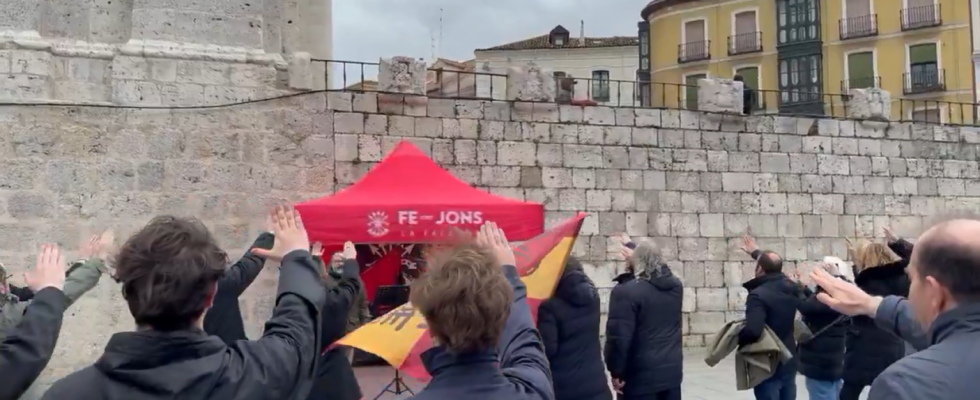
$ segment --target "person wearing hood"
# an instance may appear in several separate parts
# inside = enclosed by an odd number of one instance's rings
[[[891,333],[877,326],[873,318],[866,316],[855,316],[848,327],[844,360],[843,386],[841,390],[840,400],[857,400],[865,387],[869,386],[888,367],[906,355],[906,348],[903,340]],[[874,296],[895,296],[908,297],[911,282],[906,272],[907,260],[899,258],[886,244],[862,241],[855,247],[848,246],[854,261],[855,277],[855,284],[864,291]]]
[[[363,395],[350,361],[349,354],[352,348],[331,345],[345,336],[350,331],[349,316],[354,304],[363,294],[360,272],[355,245],[351,242],[346,242],[342,252],[335,254],[340,261],[342,273],[333,272],[331,267],[325,266],[319,256],[322,255],[322,247],[318,244],[313,246],[314,261],[319,267],[327,297],[321,312],[322,318],[321,332],[322,338],[318,348],[319,359],[317,365],[316,380],[307,400],[359,400]]]
[[[259,275],[265,263],[265,259],[256,254],[252,249],[270,249],[274,241],[274,235],[268,231],[261,233],[243,257],[229,267],[218,282],[217,290],[211,309],[206,313],[203,324],[204,332],[217,337],[230,346],[239,340],[248,340],[245,333],[244,324],[239,305],[239,297]]]
[[[203,331],[203,316],[213,303],[219,280],[226,272],[227,256],[203,223],[195,219],[164,216],[155,218],[126,241],[115,258],[115,279],[122,284],[122,294],[135,321],[135,331],[115,333],[109,340],[103,353],[96,362],[55,382],[41,400],[168,400],[172,399],[255,400],[275,399],[303,400],[310,391],[315,371],[321,309],[325,301],[325,294],[309,251],[310,244],[298,212],[289,207],[278,207],[271,217],[275,239],[272,250],[253,249],[258,255],[282,263],[275,306],[261,338],[254,341],[238,341],[230,346]]]
[[[673,274],[662,258],[658,249],[651,242],[642,242],[633,250],[629,262],[638,273],[637,279],[616,286],[611,293],[606,330],[605,361],[620,399],[680,400],[683,374],[682,333],[682,314],[683,288],[681,281]]]
[[[748,292],[745,309],[745,323],[738,335],[738,346],[746,346],[757,342],[762,336],[767,325],[794,355],[790,360],[779,365],[771,377],[752,388],[757,400],[793,400],[797,399],[796,388],[796,377],[798,369],[797,347],[794,332],[797,308],[805,297],[800,286],[783,273],[783,263],[781,257],[774,252],[760,250],[752,237],[744,235],[742,249],[756,260],[755,277],[742,285]]]
[[[611,400],[612,397],[602,362],[602,353],[599,337],[600,313],[600,299],[593,283],[585,273],[579,260],[569,256],[553,297],[542,303],[539,308],[537,325],[541,335],[550,364],[556,400]]]

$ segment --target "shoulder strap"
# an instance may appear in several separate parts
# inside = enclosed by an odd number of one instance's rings
[[[816,332],[814,332],[812,336],[808,339],[800,344],[809,342],[815,339],[828,330],[834,326],[848,318],[847,316],[841,315],[833,321],[820,329]]]

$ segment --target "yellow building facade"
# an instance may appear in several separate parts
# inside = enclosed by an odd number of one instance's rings
[[[968,1],[938,0],[653,0],[641,13],[649,38],[649,68],[645,72],[652,82],[650,106],[695,108],[697,79],[708,77],[731,78],[737,74],[742,76],[747,86],[757,90],[755,107],[770,112],[782,111],[844,115],[849,89],[879,87],[891,92],[893,120],[910,119],[944,122],[973,121],[973,80],[970,6]]]

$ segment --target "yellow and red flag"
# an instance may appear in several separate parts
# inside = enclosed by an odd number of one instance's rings
[[[432,347],[431,337],[428,333],[424,318],[409,303],[401,306],[350,333],[335,344],[354,347],[381,357],[394,367],[419,380],[426,381],[430,378],[421,361],[420,354]],[[517,269],[527,289],[527,301],[536,322],[538,308],[543,301],[551,297],[563,272],[566,260],[578,235],[585,213],[580,214],[567,220],[514,248]]]

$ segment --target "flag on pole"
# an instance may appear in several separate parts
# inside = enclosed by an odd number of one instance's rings
[[[395,309],[350,333],[335,344],[353,347],[376,355],[403,372],[419,380],[426,381],[430,378],[421,361],[420,354],[432,347],[432,342],[423,317],[408,303]],[[563,272],[566,260],[578,235],[581,224],[586,214],[580,213],[522,244],[514,247],[517,268],[527,288],[527,301],[536,322],[538,308],[543,301],[551,297]]]

